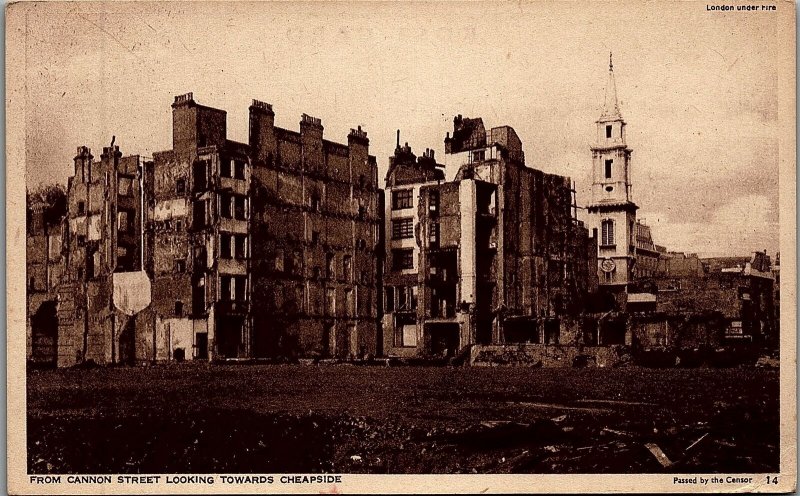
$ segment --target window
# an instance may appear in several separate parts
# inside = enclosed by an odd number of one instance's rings
[[[205,227],[206,221],[206,200],[200,200],[193,202],[192,224],[195,229],[200,229]]]
[[[473,151],[472,156],[473,162],[485,161],[485,150],[476,150],[478,151]]]
[[[417,347],[416,324],[416,318],[412,315],[406,315],[400,314],[395,317],[395,345],[403,347]]]
[[[132,179],[125,177],[120,177],[118,181],[118,191],[119,195],[126,196],[132,196]]]
[[[184,259],[175,259],[174,263],[175,271],[175,272],[180,273],[184,273],[186,270],[186,260]]]
[[[246,259],[246,235],[234,235],[235,251],[235,259]]]
[[[226,233],[221,233],[220,238],[220,254],[221,258],[225,258],[227,259],[232,258],[231,247],[231,235]]]
[[[353,295],[354,293],[352,289],[349,288],[345,290],[345,312],[346,316],[355,316],[355,304]]]
[[[606,160],[605,161],[605,177],[606,179],[610,179],[612,175],[612,167],[613,161],[612,159],[608,159]]]
[[[29,290],[34,291],[36,288],[35,281],[35,277],[31,276],[33,277],[30,277],[29,286]]]
[[[392,250],[393,270],[413,269],[413,249],[396,249]]]
[[[127,232],[129,228],[129,216],[127,211],[118,211],[118,231],[123,232]]]
[[[176,231],[180,232],[180,230],[181,232],[183,227],[182,223],[182,220],[176,220],[175,227]]]
[[[431,191],[429,194],[429,211],[432,213],[437,213],[439,209],[439,203],[440,197],[438,191]]]
[[[175,301],[174,308],[175,312],[175,316],[180,317],[184,316],[183,315],[183,302],[181,301]]]
[[[77,243],[78,247],[84,247],[86,243],[86,236],[84,235],[78,235],[77,238]]]
[[[78,213],[78,215],[82,215],[85,214],[85,202],[81,201],[79,201],[77,205]]]
[[[232,199],[231,195],[227,194],[220,194],[220,215],[225,218],[232,218]]]
[[[392,220],[392,239],[405,239],[413,237],[413,218],[406,218],[402,219]]]
[[[333,279],[335,276],[335,255],[329,252],[326,256],[326,279]]]
[[[234,196],[234,215],[236,219],[241,220],[245,220],[246,216],[245,211],[245,202],[246,200],[244,196]]]
[[[234,283],[234,293],[235,301],[239,301],[241,302],[246,301],[246,288],[247,280],[246,276],[237,276],[232,278]]]
[[[245,180],[245,162],[240,160],[234,160],[234,176],[236,179]]]
[[[181,178],[176,181],[176,194],[179,195],[183,195],[185,194],[186,186],[185,179]]]
[[[320,198],[316,194],[311,196],[310,201],[310,208],[312,212],[319,212],[320,210]]]
[[[193,164],[193,191],[201,191],[206,189],[207,176],[207,172],[209,165],[209,161],[206,160],[202,161],[198,161]]]
[[[606,138],[611,138],[612,136],[612,125],[606,125]]]
[[[325,310],[327,315],[335,315],[336,297],[335,288],[326,288],[326,306]]]
[[[319,241],[319,231],[314,230],[311,234],[311,240],[312,244],[317,244]]]
[[[612,220],[608,219],[602,221],[602,237],[601,244],[607,246],[611,246],[615,244],[614,237],[614,224]]]
[[[433,247],[435,248],[439,246],[439,239],[440,225],[437,221],[437,223],[431,223],[429,233],[429,246]]]
[[[220,276],[220,297],[222,301],[231,301],[233,293],[232,292],[232,276]]]
[[[346,281],[351,281],[351,256],[348,255],[343,257],[343,267],[342,278]]]
[[[274,264],[274,270],[277,272],[283,272],[284,268],[284,253],[282,249],[277,249],[275,253]]]
[[[370,276],[369,271],[365,270],[361,270],[361,284],[365,285],[369,285],[370,283]]]
[[[388,285],[385,289],[385,304],[384,311],[388,313],[394,312],[395,307],[394,292],[394,287]]]
[[[220,163],[220,176],[223,177],[231,177],[231,165],[232,159],[222,159]]]
[[[392,209],[395,210],[410,208],[412,207],[412,195],[413,191],[409,189],[405,190],[394,191],[392,194]]]
[[[409,310],[408,294],[406,286],[399,286],[396,288],[397,298],[397,309],[401,311],[405,310]]]

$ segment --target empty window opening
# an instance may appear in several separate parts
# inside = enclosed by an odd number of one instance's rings
[[[611,138],[612,136],[612,125],[606,125],[606,138]]]
[[[613,159],[609,159],[605,160],[605,178],[609,180],[612,176],[612,171]]]
[[[240,259],[246,259],[246,235],[238,235],[234,237],[235,249],[235,258]]]
[[[398,249],[392,250],[393,268],[394,270],[398,270],[413,269],[413,249]]]
[[[222,258],[232,258],[231,245],[231,235],[223,232],[220,236],[220,254]]]
[[[335,255],[332,253],[328,253],[326,256],[326,279],[333,279],[335,276]]]
[[[222,159],[220,165],[220,176],[223,177],[231,177],[231,165],[232,159]]]
[[[238,220],[246,220],[246,209],[245,205],[246,199],[242,196],[234,196],[234,217]]]
[[[240,160],[234,160],[234,176],[236,179],[245,180],[245,162]]]

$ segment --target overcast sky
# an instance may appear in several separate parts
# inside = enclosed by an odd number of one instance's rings
[[[445,133],[452,130],[452,116],[482,117],[486,126],[512,125],[522,140],[528,166],[572,177],[578,184],[578,204],[589,203],[591,145],[603,100],[609,51],[613,51],[618,93],[631,147],[633,192],[640,216],[650,224],[657,244],[703,255],[745,255],[754,250],[778,250],[778,72],[774,62],[778,44],[772,14],[718,13],[707,12],[705,3],[626,3],[386,4],[40,4],[28,10],[26,130],[28,186],[68,179],[77,145],[89,145],[98,157],[113,135],[124,154],[147,154],[171,148],[171,107],[175,95],[192,91],[197,102],[228,111],[228,139],[247,142],[247,108],[253,98],[274,104],[277,126],[298,130],[301,112],[322,118],[326,139],[345,143],[348,130],[360,124],[369,134],[371,154],[377,155],[381,182],[394,148],[396,128],[418,154],[432,147],[443,162]]]

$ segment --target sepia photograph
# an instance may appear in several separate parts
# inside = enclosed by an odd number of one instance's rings
[[[787,3],[621,2],[17,2],[6,6],[8,357],[8,490],[13,494],[305,492],[784,492],[796,490],[795,3]]]

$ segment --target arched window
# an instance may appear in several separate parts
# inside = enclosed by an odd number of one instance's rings
[[[610,245],[614,245],[614,224],[613,220],[607,219],[602,221],[601,225],[602,229],[602,235],[601,244],[606,246]]]

